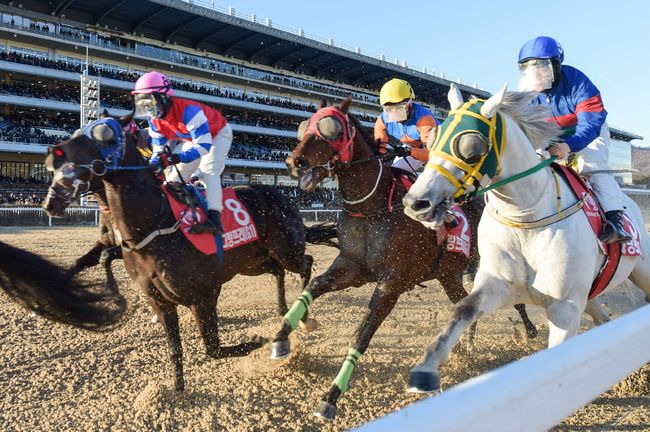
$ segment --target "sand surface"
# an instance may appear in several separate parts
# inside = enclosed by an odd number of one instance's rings
[[[162,325],[151,323],[151,310],[118,261],[112,266],[122,291],[129,300],[129,313],[121,326],[109,333],[95,335],[37,318],[0,296],[0,431],[68,430],[255,431],[336,431],[349,429],[423,398],[403,392],[408,372],[450,316],[450,304],[435,281],[405,294],[376,334],[366,354],[360,360],[347,393],[340,398],[336,420],[328,424],[312,416],[312,409],[327,390],[339,369],[356,326],[361,321],[373,287],[369,285],[325,296],[314,303],[310,313],[320,324],[319,329],[309,334],[299,331],[293,336],[294,355],[278,363],[268,360],[268,347],[247,357],[219,360],[208,358],[188,309],[180,308],[186,390],[182,395],[174,393]],[[442,368],[443,387],[448,387],[544,348],[548,334],[541,310],[530,307],[530,315],[540,329],[540,338],[526,342],[514,308],[480,319],[475,349],[471,354],[459,349]],[[238,277],[225,286],[219,299],[220,333],[223,343],[231,344],[256,334],[269,337],[277,331],[280,320],[276,312],[274,280],[269,276]],[[564,421],[555,429],[577,431],[650,430],[650,368],[646,366]],[[44,255],[66,267],[94,244],[96,228],[0,228],[0,240]],[[337,254],[333,248],[308,247],[315,260],[314,275],[321,274]],[[641,304],[638,295],[632,303],[622,294],[613,292],[607,300],[615,309],[628,310]],[[288,276],[287,300],[290,304],[299,293],[298,277]],[[85,271],[82,276],[90,280],[104,277],[98,268]],[[592,327],[591,318],[584,317],[582,331]]]

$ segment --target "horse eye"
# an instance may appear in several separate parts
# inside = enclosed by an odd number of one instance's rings
[[[471,165],[478,163],[482,157],[487,153],[489,147],[487,139],[482,135],[478,133],[467,133],[461,135],[454,140],[453,148],[455,155],[465,162]]]

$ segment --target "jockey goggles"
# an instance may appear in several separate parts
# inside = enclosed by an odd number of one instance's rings
[[[135,117],[141,118],[145,117],[156,118],[156,119],[162,117],[163,113],[163,108],[160,100],[157,98],[155,93],[149,93],[145,94],[137,94],[135,97]]]
[[[396,104],[387,104],[382,106],[383,110],[387,117],[388,122],[400,122],[404,121],[408,119],[408,108],[412,101],[411,98],[407,100]]]

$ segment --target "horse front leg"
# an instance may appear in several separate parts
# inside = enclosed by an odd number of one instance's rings
[[[76,260],[74,265],[67,270],[64,277],[71,278],[83,270],[94,266],[98,264],[102,253],[108,246],[105,244],[97,242],[88,252],[81,257]]]
[[[400,294],[406,290],[402,281],[380,282],[375,289],[369,304],[369,309],[356,331],[356,338],[349,348],[340,371],[334,380],[329,390],[314,410],[315,416],[328,420],[333,420],[336,412],[336,403],[339,397],[347,390],[352,373],[359,359],[368,347],[371,339],[381,324],[393,309]]]
[[[340,254],[327,271],[311,281],[292,306],[284,317],[281,328],[273,340],[271,348],[271,353],[270,358],[276,360],[285,358],[289,356],[291,351],[289,337],[292,331],[297,327],[299,322],[305,317],[309,306],[314,300],[324,294],[340,290],[352,286],[358,286],[367,281],[362,276],[358,265],[352,261],[344,258]]]
[[[160,302],[148,296],[148,300],[158,318],[158,321],[161,322],[166,332],[166,336],[170,358],[174,374],[175,386],[175,390],[179,392],[184,391],[184,380],[182,359],[183,355],[179,327],[178,314],[175,304],[164,302]]]
[[[577,333],[580,323],[582,313],[585,309],[585,302],[580,302],[573,299],[564,299],[564,300],[546,305],[546,311],[549,328],[549,332],[548,347],[550,348],[559,344],[572,337]]]
[[[438,391],[440,387],[440,378],[438,370],[439,365],[446,359],[464,331],[481,316],[499,309],[513,296],[510,286],[498,277],[489,275],[482,275],[480,269],[472,293],[455,305],[452,319],[427,349],[423,360],[411,370],[407,391],[418,393],[429,393]]]

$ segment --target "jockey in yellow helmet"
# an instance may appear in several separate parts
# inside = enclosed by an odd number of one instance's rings
[[[376,120],[374,128],[374,137],[378,144],[380,153],[386,153],[386,147],[390,136],[408,145],[404,147],[397,147],[395,152],[399,157],[395,159],[393,166],[410,171],[419,169],[428,159],[428,150],[424,147],[429,134],[438,124],[432,112],[427,108],[414,102],[415,94],[410,84],[405,80],[394,78],[384,84],[380,91],[380,103],[384,111]]]

